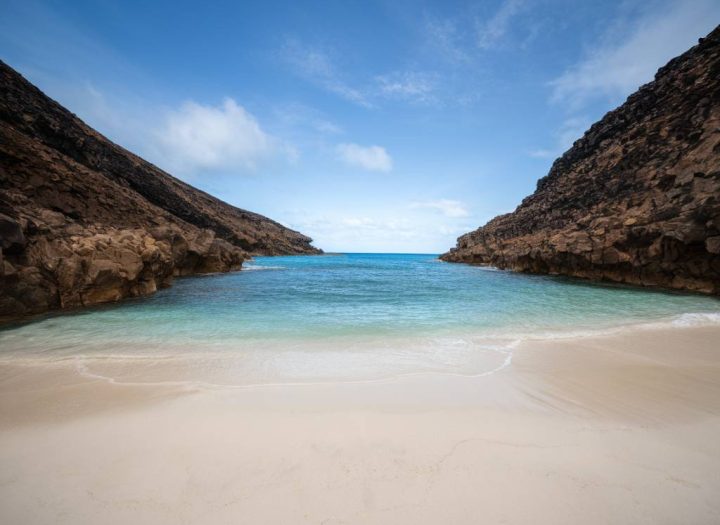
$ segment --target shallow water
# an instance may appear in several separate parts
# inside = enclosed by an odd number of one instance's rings
[[[222,372],[222,382],[241,384],[322,380],[326,379],[363,380],[417,372],[489,374],[509,364],[514,344],[527,337],[552,337],[616,329],[628,325],[653,323],[684,324],[720,323],[720,300],[703,296],[660,292],[620,286],[605,286],[561,278],[523,275],[485,268],[439,262],[435,255],[342,254],[321,256],[257,257],[242,272],[177,280],[174,286],[148,298],[47,318],[0,331],[0,360],[75,360],[82,371],[89,373],[113,361],[124,360],[128,377],[136,377],[140,367],[147,380],[155,367],[167,368],[167,362],[183,363],[183,380],[205,372]]]

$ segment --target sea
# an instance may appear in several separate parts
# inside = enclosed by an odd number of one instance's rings
[[[476,376],[494,374],[511,365],[514,350],[523,340],[585,337],[634,330],[720,324],[720,300],[705,296],[595,283],[562,277],[519,274],[493,268],[441,262],[435,254],[372,254],[350,253],[313,256],[255,257],[238,272],[177,279],[173,285],[149,297],[46,316],[0,329],[0,362],[72,365],[82,374],[112,380],[143,383],[168,379],[239,387],[259,385],[337,381],[377,381],[409,374],[443,373]]]

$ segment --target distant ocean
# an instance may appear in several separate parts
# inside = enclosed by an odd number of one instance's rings
[[[716,298],[596,284],[556,277],[526,275],[439,261],[435,255],[375,254],[342,254],[318,256],[259,257],[246,264],[242,272],[182,279],[151,297],[54,316],[0,330],[0,361],[73,363],[83,373],[151,381],[153,370],[168,363],[180,370],[178,378],[202,377],[202,381],[236,385],[341,380],[373,380],[404,374],[436,372],[478,375],[492,373],[509,364],[514,346],[525,338],[564,337],[621,330],[629,326],[677,326],[720,323],[720,302]]]

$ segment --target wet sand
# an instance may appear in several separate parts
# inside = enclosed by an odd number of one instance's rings
[[[630,331],[613,335],[556,340],[525,341],[514,350],[511,363],[494,374],[477,377],[431,374],[372,382],[261,386],[248,388],[214,387],[189,383],[123,384],[80,374],[71,362],[0,364],[0,522],[9,524],[350,523],[614,523],[720,523],[720,326]]]

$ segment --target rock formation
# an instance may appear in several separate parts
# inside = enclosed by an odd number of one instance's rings
[[[535,193],[524,199],[514,212],[496,217],[484,226],[459,238],[456,247],[440,257],[446,261],[488,265],[524,272],[567,275],[584,278],[720,294],[720,30],[720,26],[698,44],[660,69],[653,80],[630,96],[623,105],[607,114],[554,163],[548,175],[538,181]]]
[[[236,208],[182,182],[108,140],[49,98],[4,63],[0,62],[0,319],[14,318],[54,309],[81,306],[148,294],[170,283],[174,276],[240,269],[243,260],[253,254],[309,254],[321,252],[310,244],[311,239],[260,215]]]

